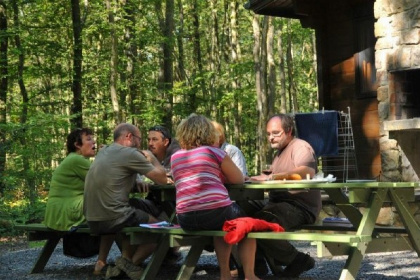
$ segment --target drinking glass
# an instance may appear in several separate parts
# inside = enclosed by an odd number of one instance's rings
[[[266,175],[270,175],[272,173],[271,166],[270,164],[266,164],[263,169],[262,172],[262,173]]]

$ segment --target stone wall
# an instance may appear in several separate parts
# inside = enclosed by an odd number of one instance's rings
[[[420,1],[416,0],[376,0],[374,6],[374,14],[377,21],[375,25],[375,35],[377,39],[375,48],[376,52],[375,55],[377,74],[378,90],[377,88],[378,110],[381,128],[380,135],[380,146],[382,165],[382,179],[389,181],[419,181],[418,176],[405,155],[409,153],[419,153],[419,151],[410,150],[403,150],[399,144],[395,139],[391,139],[388,131],[384,129],[384,122],[392,120],[396,120],[404,118],[404,114],[401,110],[401,103],[405,99],[397,96],[399,86],[396,84],[394,72],[416,69],[420,69]]]

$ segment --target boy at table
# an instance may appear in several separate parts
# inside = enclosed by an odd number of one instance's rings
[[[268,121],[266,127],[267,138],[272,148],[278,150],[272,163],[272,173],[269,175],[262,174],[258,176],[251,177],[251,180],[261,181],[270,180],[276,175],[283,175],[298,174],[303,178],[307,178],[307,173],[311,179],[317,173],[317,162],[315,154],[310,144],[303,140],[296,138],[293,118],[285,114],[278,114],[271,117]],[[319,189],[309,191],[270,191],[268,201],[251,201],[241,205],[250,216],[279,224],[287,230],[292,230],[304,224],[310,224],[314,223],[322,207],[321,197]],[[293,246],[289,242],[280,240],[259,240],[258,245],[264,252],[266,256],[272,258],[277,266],[285,267],[281,274],[282,277],[297,277],[302,273],[313,268],[315,264],[314,259],[307,254],[300,252]]]
[[[141,223],[157,223],[160,210],[151,203],[143,199],[129,198],[129,194],[135,187],[140,188],[136,181],[137,174],[141,174],[158,184],[167,184],[167,178],[164,169],[150,151],[139,151],[141,139],[139,128],[131,124],[123,123],[118,125],[114,131],[114,143],[100,149],[86,177],[84,199],[84,213],[92,233],[100,235],[105,234],[117,234],[122,228],[130,226],[137,226]],[[145,259],[154,251],[156,244],[147,244],[136,246],[130,245],[129,237],[124,234],[117,235],[121,240],[122,256],[115,260],[116,267],[109,266],[106,275],[106,279],[118,276],[124,271],[132,279],[139,279],[142,273],[141,262]]]

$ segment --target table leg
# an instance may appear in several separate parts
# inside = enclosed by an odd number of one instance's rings
[[[161,267],[163,261],[169,249],[169,236],[166,234],[161,237],[159,242],[157,243],[159,244],[152,256],[147,266],[142,275],[141,280],[146,279],[155,279],[157,274],[159,271]]]
[[[362,235],[372,235],[378,215],[385,199],[388,191],[388,189],[383,188],[372,192],[368,203],[364,212],[357,231],[357,234]],[[358,243],[357,245],[350,248],[349,256],[343,269],[339,280],[352,280],[356,279],[357,274],[360,268],[361,263],[364,257],[368,243]]]
[[[409,234],[409,238],[411,242],[413,247],[416,251],[418,256],[420,257],[420,228],[410,211],[408,203],[399,197],[393,188],[389,193],[394,206],[397,210],[400,216],[403,223]]]
[[[34,266],[31,271],[31,273],[38,273],[42,272],[52,254],[58,243],[61,238],[60,236],[53,236],[48,239],[41,252]]]
[[[202,252],[206,244],[204,241],[202,244],[192,245],[181,268],[176,279],[177,280],[189,280],[194,270]]]
[[[339,279],[342,280],[352,280],[356,279],[356,277],[360,268],[360,265],[363,259],[366,250],[366,246],[363,247],[365,248],[359,248],[359,246],[357,247],[351,247],[350,251],[349,256],[343,269]]]

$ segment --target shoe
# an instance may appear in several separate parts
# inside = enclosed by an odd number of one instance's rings
[[[295,278],[299,277],[300,274],[313,268],[314,268],[315,264],[315,260],[308,254],[303,254],[305,253],[298,252],[298,253],[294,260],[288,265],[286,267],[282,273],[281,274],[282,277],[291,277]]]
[[[117,279],[123,277],[121,276],[125,276],[125,273],[116,266],[109,265],[106,271],[105,279]]]
[[[140,279],[141,276],[143,272],[143,270],[141,267],[134,264],[129,260],[123,257],[118,257],[115,262],[116,266],[121,270],[125,272],[125,273],[129,278],[133,280]]]
[[[255,260],[254,271],[255,275],[261,278],[267,275],[269,271],[267,265],[267,264],[264,258],[262,258],[257,255],[256,259]]]

